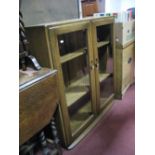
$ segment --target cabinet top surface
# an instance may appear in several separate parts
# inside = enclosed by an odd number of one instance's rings
[[[91,20],[97,20],[95,21],[100,20],[106,20],[104,21],[109,20],[114,20],[114,16],[110,16],[106,17],[108,16],[104,17],[103,16],[97,17],[95,17],[91,16],[93,17],[88,17],[73,19],[66,20],[51,22],[47,23],[43,23],[35,25],[28,26],[27,28],[32,27],[42,27],[55,26],[61,24],[59,25],[64,24],[79,22],[89,22]]]

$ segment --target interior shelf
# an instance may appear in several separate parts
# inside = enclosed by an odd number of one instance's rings
[[[109,44],[109,41],[99,41],[101,42],[97,42],[97,47],[100,48],[101,47]]]
[[[62,63],[64,63],[78,57],[85,54],[86,50],[85,52],[86,48],[82,48],[80,49],[75,51],[71,53],[65,54],[65,55],[60,57],[61,64]]]
[[[91,103],[89,102],[87,102],[84,106],[77,111],[76,114],[74,114],[71,118],[71,122],[70,120],[71,126],[72,131],[77,131],[75,130],[79,129],[79,127],[85,123],[89,118],[91,110]]]
[[[87,94],[90,90],[89,89],[90,84],[89,81],[89,76],[87,75],[84,77],[83,77],[80,79],[76,81],[71,83],[67,88],[66,90],[66,94],[67,106],[70,106],[83,96]],[[101,73],[100,72],[99,77],[100,82],[101,82],[108,78],[111,74],[109,73]]]
[[[71,83],[67,88],[66,90],[66,94],[67,106],[70,106],[74,103],[79,99],[88,93],[90,90],[89,76],[87,75],[83,77],[78,80],[75,80],[77,81]]]
[[[112,99],[114,95],[114,93],[112,93],[107,97],[106,97],[102,98],[104,97],[100,98],[100,100],[101,106],[104,107],[106,103],[108,103],[111,99],[112,101]]]
[[[101,82],[108,78],[111,74],[109,73],[99,73],[99,81]]]

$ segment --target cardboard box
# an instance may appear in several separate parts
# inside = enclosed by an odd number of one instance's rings
[[[123,46],[124,46],[130,42],[134,41],[135,39],[135,21],[133,20],[131,21],[130,21],[123,23],[115,23],[115,30],[116,44]]]

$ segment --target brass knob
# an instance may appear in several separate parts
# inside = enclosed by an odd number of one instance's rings
[[[98,58],[96,58],[95,66],[98,70],[99,69],[99,65]]]
[[[99,63],[95,63],[95,66],[98,70],[99,68]]]
[[[90,66],[90,70],[93,70],[95,68],[93,64],[91,65]]]

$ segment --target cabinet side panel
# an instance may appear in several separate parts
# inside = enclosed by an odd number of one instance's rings
[[[31,28],[26,28],[26,33],[29,43],[29,51],[31,55],[35,56],[39,63],[42,67],[48,67],[53,68],[52,60],[50,55],[49,54],[49,50],[50,50],[48,46],[48,41],[45,31],[45,27],[35,27]]]
[[[131,74],[131,83],[132,85],[135,81],[135,43],[133,43],[132,55],[133,55],[132,69]]]
[[[122,45],[123,41],[123,36],[122,38],[123,32],[123,27],[122,23],[115,23],[115,35],[117,43]]]

